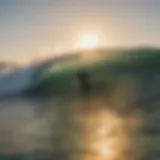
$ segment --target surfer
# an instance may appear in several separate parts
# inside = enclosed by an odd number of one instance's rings
[[[84,71],[79,71],[78,74],[78,78],[80,85],[81,92],[82,94],[85,98],[89,96],[91,91],[91,87],[89,79],[89,75]]]

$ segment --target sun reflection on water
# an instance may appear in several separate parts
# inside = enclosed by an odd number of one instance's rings
[[[79,133],[79,139],[78,137],[77,147],[85,152],[82,157],[84,158],[80,158],[80,156],[79,156],[73,159],[88,160],[92,159],[99,160],[117,160],[129,158],[130,159],[136,158],[138,154],[134,153],[137,152],[138,148],[136,148],[139,140],[138,139],[137,132],[138,124],[137,126],[138,119],[133,115],[138,115],[136,114],[131,114],[125,117],[119,114],[113,109],[108,109],[105,105],[100,102],[100,103],[95,102],[91,104],[87,111],[85,107],[85,112],[81,111],[83,112],[78,111],[79,117],[81,117],[77,123],[79,127],[80,127],[82,132]]]

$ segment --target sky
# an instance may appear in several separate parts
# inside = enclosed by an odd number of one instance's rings
[[[106,47],[117,46],[127,47],[130,46],[156,46],[160,47],[160,0],[0,0],[0,55],[1,59],[18,60],[25,61],[35,59],[39,57],[44,57],[49,55],[53,56],[57,53],[78,49],[76,45],[82,35],[93,33],[99,36],[101,41],[101,45]]]

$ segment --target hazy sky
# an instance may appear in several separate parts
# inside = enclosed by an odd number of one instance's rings
[[[67,50],[74,49],[77,41],[83,34],[86,34],[91,32],[99,35],[104,45],[109,46],[132,46],[141,45],[160,46],[160,0],[0,0],[0,56],[4,58],[16,59],[21,58],[25,59],[29,57],[31,58],[39,56],[44,56],[45,54],[54,53],[57,49]]]

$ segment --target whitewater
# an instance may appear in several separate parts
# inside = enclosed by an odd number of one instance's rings
[[[40,61],[42,62],[37,63],[21,68],[12,69],[12,70],[5,72],[1,72],[0,75],[0,97],[3,97],[13,95],[18,95],[26,92],[27,91],[32,90],[40,84],[43,80],[43,76],[45,72],[54,65],[61,62],[69,60],[76,57],[78,57],[72,54],[70,55],[68,55],[60,57],[52,58],[46,60]]]

